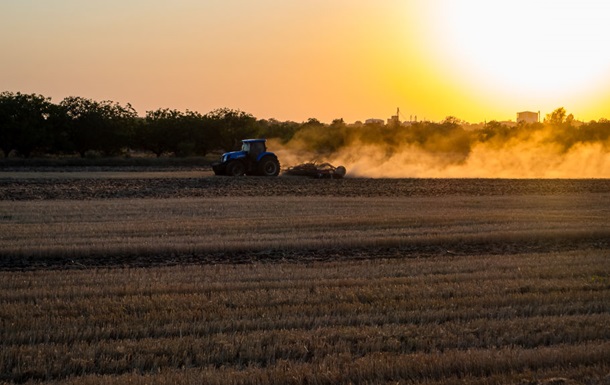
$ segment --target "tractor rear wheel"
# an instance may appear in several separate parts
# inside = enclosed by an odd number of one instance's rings
[[[277,158],[270,156],[266,156],[261,159],[258,165],[258,174],[264,176],[275,176],[279,175],[280,169],[280,164]]]
[[[238,160],[233,160],[228,163],[226,167],[226,174],[229,176],[240,176],[244,175],[246,170],[245,167],[244,163]]]

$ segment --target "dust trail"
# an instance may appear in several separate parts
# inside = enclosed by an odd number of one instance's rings
[[[388,156],[384,149],[377,146],[362,146],[358,148],[346,148],[331,157],[331,163],[345,165],[350,176],[359,177],[394,178],[417,177],[446,178],[610,178],[610,153],[600,144],[583,144],[574,146],[566,153],[560,153],[552,146],[537,146],[530,143],[522,143],[500,148],[495,148],[478,143],[474,146],[464,161],[455,162],[442,155],[430,153],[415,146],[406,146]],[[361,156],[354,156],[355,151],[359,151]]]
[[[393,178],[419,177],[424,178],[610,178],[610,123],[605,121],[577,127],[565,123],[524,125],[517,127],[505,127],[498,125],[491,128],[468,131],[457,125],[432,124],[427,127],[378,127],[374,135],[361,128],[343,129],[338,137],[336,132],[332,132],[334,142],[326,145],[327,151],[322,151],[297,136],[285,144],[273,140],[270,145],[278,154],[284,167],[314,160],[327,161],[336,166],[344,165],[350,177]],[[319,132],[318,144],[324,142],[324,132]]]

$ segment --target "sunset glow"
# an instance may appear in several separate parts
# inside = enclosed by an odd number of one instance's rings
[[[538,107],[545,110],[555,105],[567,104],[584,115],[596,115],[593,105],[601,99],[608,99],[607,87],[610,77],[610,53],[601,47],[603,38],[610,35],[610,26],[605,20],[609,13],[610,7],[607,3],[595,0],[579,1],[530,1],[492,2],[477,0],[438,1],[428,10],[429,14],[439,14],[439,21],[433,25],[436,30],[430,43],[432,47],[442,47],[436,53],[436,63],[453,63],[438,71],[447,71],[453,81],[457,81],[466,93],[475,93],[489,100],[495,105],[521,105],[523,109]]]
[[[4,54],[0,66],[1,90],[43,94],[57,102],[70,95],[132,104],[139,114],[159,108],[190,109],[204,113],[219,107],[238,108],[262,119],[273,118],[300,122],[312,117],[327,122],[339,117],[349,122],[371,118],[388,118],[400,106],[403,120],[414,118],[438,121],[450,115],[467,121],[514,120],[516,111],[541,111],[543,116],[561,105],[583,122],[610,116],[610,54],[603,43],[610,34],[610,4],[601,0],[531,0],[493,1],[471,0],[293,1],[263,0],[254,2],[241,0],[109,1],[95,3],[70,0],[39,2],[29,1],[4,1],[0,6],[0,48]]]

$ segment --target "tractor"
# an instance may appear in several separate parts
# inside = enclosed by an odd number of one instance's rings
[[[279,175],[280,169],[280,164],[275,154],[271,152],[267,152],[266,145],[266,139],[247,139],[242,141],[242,146],[240,151],[227,152],[222,155],[220,161],[212,165],[215,175],[241,176],[246,175],[273,176]]]

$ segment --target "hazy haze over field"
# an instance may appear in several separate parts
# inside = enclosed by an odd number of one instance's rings
[[[285,145],[275,141],[270,141],[270,148],[277,152],[284,165],[289,166],[314,160],[328,161],[336,166],[342,165],[347,168],[349,176],[379,178],[385,177],[394,178],[420,177],[425,178],[610,178],[610,154],[608,142],[598,141],[571,144],[558,142],[551,126],[522,136],[516,136],[507,140],[474,141],[465,149],[454,151],[431,151],[430,148],[452,148],[446,137],[428,137],[424,145],[397,140],[396,143],[367,142],[364,138],[358,137],[351,141],[346,146],[327,156],[321,156],[308,151],[307,144],[294,139]]]
[[[404,146],[388,157],[384,148],[377,146],[356,147],[346,148],[331,161],[337,165],[346,165],[351,176],[404,178],[409,177],[456,178],[610,178],[610,154],[599,144],[577,146],[566,153],[560,153],[554,145],[527,142],[521,143],[516,142],[500,148],[478,143],[463,162],[456,162],[444,155],[432,155],[415,146]]]

